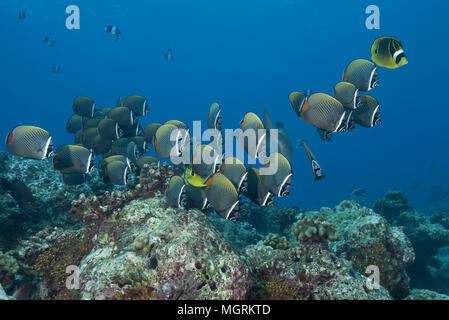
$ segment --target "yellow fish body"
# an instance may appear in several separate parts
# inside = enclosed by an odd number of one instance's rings
[[[378,37],[374,42],[371,48],[372,61],[377,65],[383,67],[391,69],[395,69],[400,67],[408,63],[407,59],[404,52],[403,47],[401,43],[398,39],[391,37]]]
[[[189,184],[192,186],[202,189],[206,188],[207,186],[204,182],[205,178],[200,176],[193,173],[193,170],[192,165],[189,165],[186,170],[185,173],[184,177],[188,184]]]

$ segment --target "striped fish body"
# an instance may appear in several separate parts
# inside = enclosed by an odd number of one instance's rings
[[[289,100],[293,109],[297,115],[299,117],[300,117],[301,111],[303,106],[306,101],[306,96],[304,93],[296,91],[295,91],[289,94]]]
[[[165,124],[160,126],[156,132],[154,140],[154,145],[157,156],[163,159],[170,158],[172,152],[177,155],[180,155],[180,150],[179,145],[177,139],[171,139],[171,134],[178,130],[179,130],[175,125],[171,124]],[[181,139],[180,135],[178,139]]]
[[[144,135],[143,130],[138,120],[136,118],[133,122],[133,125],[129,127],[121,126],[120,128],[122,129],[124,137],[130,138],[136,136],[142,136]]]
[[[104,139],[102,136],[98,135],[94,138],[93,147],[93,148],[96,154],[104,154],[110,151],[113,143],[113,141],[108,139]]]
[[[301,113],[301,118],[306,122],[320,129],[330,132],[336,132],[342,123],[345,111],[343,105],[336,99],[326,94],[320,93],[313,93],[308,99],[307,103],[305,104]]]
[[[278,197],[285,197],[289,195],[290,191],[290,186],[291,182],[292,172],[291,166],[288,160],[280,153],[275,152],[270,154],[265,163],[264,167],[268,167],[272,165],[276,166],[277,170],[272,174],[261,175],[260,178],[265,188],[269,190],[272,194]]]
[[[166,192],[167,201],[170,206],[174,208],[184,207],[186,204],[186,189],[185,191],[186,186],[183,179],[179,176],[173,176],[170,180],[170,182]]]
[[[220,131],[222,130],[222,123],[221,108],[219,104],[217,103],[212,103],[210,107],[208,116],[207,121],[207,127],[210,129],[216,129]]]
[[[79,130],[83,129],[83,124],[82,117],[78,115],[74,115],[67,121],[66,128],[67,132],[72,134],[76,134],[78,131]]]
[[[78,115],[84,117],[89,118],[93,118],[95,113],[95,104],[94,102],[91,98],[87,97],[79,96],[74,99],[73,105],[72,103],[73,112]]]
[[[38,127],[30,126],[18,126],[9,133],[6,140],[7,151],[14,155],[26,158],[41,160],[47,158],[52,155],[53,148],[52,137],[47,131]]]
[[[140,154],[145,154],[148,150],[147,144],[143,136],[133,136],[135,137],[131,137],[130,139],[135,142],[138,148]]]
[[[334,90],[334,96],[344,107],[352,110],[357,108],[358,106],[358,90],[353,84],[348,82],[343,81],[336,84]]]
[[[81,146],[75,145],[66,145],[59,147],[53,160],[54,168],[62,173],[76,173],[85,174],[91,171],[94,167],[94,158],[92,152],[86,148]]]
[[[82,143],[87,149],[89,149],[93,148],[95,137],[98,136],[98,130],[95,126],[94,128],[89,128],[85,130],[83,130]]]
[[[120,127],[132,127],[134,123],[134,116],[132,110],[128,108],[124,107],[116,107],[109,112],[109,117],[113,120],[114,120],[118,123]]]
[[[208,145],[198,145],[195,150],[193,156],[193,166],[192,164],[194,174],[198,175],[202,177],[207,178],[218,170],[221,165],[221,158],[219,153],[212,147]]]
[[[224,162],[222,166],[220,172],[224,175],[231,181],[238,192],[243,191],[247,191],[247,173],[246,168],[243,163],[243,162],[238,159],[234,157],[227,157]]]
[[[128,97],[123,100],[122,105],[131,109],[136,116],[144,116],[149,111],[147,101],[145,97],[138,95],[134,95]]]
[[[130,171],[129,166],[125,163],[121,161],[113,161],[107,164],[105,177],[106,176],[107,177],[107,181],[112,184],[119,185],[125,185],[128,183],[130,176]]]
[[[366,95],[361,95],[361,106],[354,111],[352,116],[355,122],[360,125],[366,127],[373,127],[381,124],[379,105],[378,101],[374,98],[370,96]]]
[[[233,217],[235,213],[234,210],[239,209],[240,198],[237,191],[231,181],[224,176],[222,173],[217,173],[210,177],[206,183],[208,186],[205,190],[205,194],[213,209],[221,216],[226,219],[229,219]]]
[[[151,123],[144,127],[144,136],[145,140],[148,144],[152,144],[154,139],[155,134],[157,130],[162,124],[158,123]]]
[[[99,135],[100,135],[105,139],[115,140],[119,139],[121,135],[120,133],[121,131],[119,127],[117,122],[111,119],[103,119],[99,122],[98,127]]]
[[[274,205],[274,196],[265,186],[262,181],[259,169],[251,167],[247,169],[248,175],[247,174],[248,185],[247,192],[243,191],[241,192],[249,199],[256,204],[260,206],[270,206]]]
[[[206,194],[204,190],[200,188],[198,188],[187,183],[185,188],[186,194],[186,206],[184,206],[188,209],[192,209],[193,208],[201,210],[205,209],[207,204],[207,199]]]
[[[358,90],[363,91],[369,91],[375,87],[379,85],[378,78],[377,68],[375,64],[368,60],[362,59],[358,59],[351,62],[347,67],[344,73],[343,80],[347,82],[352,83]]]

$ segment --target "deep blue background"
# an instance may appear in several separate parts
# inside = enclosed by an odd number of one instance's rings
[[[375,200],[391,189],[403,189],[412,204],[425,209],[428,204],[429,186],[448,186],[449,140],[446,128],[449,114],[448,93],[448,23],[449,2],[432,0],[416,2],[403,0],[389,1],[301,1],[267,0],[252,1],[230,0],[225,1],[203,0],[112,1],[2,0],[0,4],[0,55],[1,131],[5,136],[12,127],[22,124],[41,126],[52,133],[55,145],[72,143],[73,139],[65,130],[66,120],[70,117],[72,100],[77,94],[93,97],[98,106],[114,106],[117,98],[137,93],[149,97],[151,112],[141,121],[145,123],[179,119],[189,123],[193,120],[205,120],[211,102],[218,101],[223,109],[225,127],[236,128],[245,111],[253,111],[262,116],[265,107],[275,122],[283,121],[294,144],[298,138],[305,138],[327,174],[326,179],[315,183],[302,148],[295,149],[292,163],[294,170],[293,191],[289,199],[278,202],[310,209],[335,205],[357,187],[365,187],[370,199]],[[371,92],[381,103],[382,125],[372,129],[358,128],[350,134],[336,134],[330,143],[321,141],[313,128],[297,118],[291,109],[287,96],[292,91],[308,88],[332,94],[334,84],[341,80],[343,69],[354,58],[369,58],[372,41],[380,35],[391,35],[401,39],[410,64],[396,70],[380,69],[381,87]],[[381,30],[366,30],[365,25],[365,7],[374,3],[381,8]],[[65,29],[65,7],[71,4],[79,5],[81,12],[81,30]],[[104,26],[115,23],[121,29],[122,35],[119,41],[104,32]],[[173,63],[164,61],[163,56],[169,43],[176,58]],[[42,39],[47,35],[56,40],[56,47],[44,46]],[[26,10],[27,18],[19,22],[17,17],[20,6]],[[60,64],[61,74],[51,74],[50,67]]]

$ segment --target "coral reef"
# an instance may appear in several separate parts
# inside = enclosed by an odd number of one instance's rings
[[[133,201],[126,205],[116,217],[120,231],[115,233],[114,241],[100,246],[83,259],[80,265],[81,299],[108,299],[125,296],[133,290],[142,294],[142,285],[146,286],[147,293],[153,295],[159,299],[244,299],[251,285],[248,267],[218,231],[213,228],[205,215],[198,210],[180,211],[166,208],[166,203],[164,197],[155,197],[144,200]]]
[[[430,222],[435,224],[436,223],[442,225],[445,229],[449,229],[449,214],[441,213],[437,213],[439,214],[435,214],[430,217]]]
[[[397,216],[401,213],[412,208],[408,204],[407,198],[399,191],[388,191],[385,197],[375,203],[373,208],[375,212],[380,214],[389,220]]]
[[[19,269],[19,265],[17,261],[13,255],[9,252],[3,253],[0,250],[0,285],[1,285],[6,289],[7,289],[12,286],[14,278],[14,276],[18,273]]]
[[[326,226],[331,224],[335,227],[330,227],[333,242],[327,242],[333,251],[340,257],[351,261],[354,269],[361,274],[365,274],[367,267],[373,265],[379,267],[380,277],[380,284],[387,289],[394,298],[401,299],[409,294],[409,279],[405,269],[413,263],[415,258],[412,245],[401,229],[390,226],[386,220],[368,208],[363,207],[353,200],[344,200],[333,209],[325,207],[318,212],[307,212],[306,217],[307,221],[313,220],[318,221],[327,221]],[[295,235],[300,230],[304,233],[311,224],[304,223],[299,230],[295,229]],[[318,229],[315,225],[312,229],[316,234]]]
[[[246,214],[239,221],[250,223],[260,235],[265,236],[269,233],[276,233],[287,236],[290,236],[290,229],[295,221],[297,220],[300,210],[296,208],[284,208],[275,206],[265,207],[260,207],[246,199],[243,199],[243,210]]]
[[[260,240],[263,238],[263,235],[259,233],[253,225],[248,222],[244,221],[238,221],[234,222],[224,219],[214,212],[208,214],[209,220],[214,227],[219,230],[230,243],[233,247],[240,251],[250,245],[256,244]]]
[[[275,249],[285,250],[289,248],[290,247],[290,243],[288,241],[286,237],[282,237],[278,234],[274,234],[270,233],[262,239],[262,243],[263,245],[270,246]]]
[[[40,279],[38,286],[46,289],[38,291],[44,294],[39,296],[39,299],[47,299],[66,300],[76,298],[66,286],[66,280],[68,276],[66,272],[68,266],[77,266],[83,257],[89,253],[91,249],[91,242],[82,233],[74,232],[60,232],[56,238],[56,242],[53,246],[50,241],[50,244],[48,248],[41,252],[33,255],[28,254],[26,257],[29,264],[32,265]]]
[[[247,247],[244,252],[256,277],[255,285],[250,298],[257,299],[325,300],[332,299],[392,299],[386,289],[382,287],[371,290],[366,287],[366,278],[353,270],[349,262],[340,258],[329,249],[326,242],[307,241],[300,242],[286,250],[281,250],[260,244]]]
[[[409,278],[404,270],[414,262],[415,257],[412,245],[400,228],[390,227],[385,219],[375,214],[371,215],[357,218],[351,225],[344,230],[343,235],[343,241],[337,247],[337,253],[348,260],[352,261],[354,267],[359,273],[364,273],[368,266],[372,265],[378,267],[380,272],[380,284],[389,290],[393,297],[400,299],[409,294]]]
[[[273,219],[275,223],[279,226],[279,234],[284,235],[286,235],[290,233],[290,229],[295,221],[298,219],[299,212],[299,208],[281,208],[277,207],[275,212],[274,215]]]
[[[0,301],[5,300],[9,300],[9,298],[3,288],[1,284],[0,285]]]
[[[20,158],[0,152],[2,170],[0,172],[0,177],[9,180],[17,179],[24,183],[31,191],[35,200],[33,212],[27,214],[20,209],[16,201],[0,188],[0,207],[4,210],[0,210],[0,248],[11,249],[18,244],[20,240],[32,235],[46,227],[55,226],[66,228],[78,228],[82,226],[67,213],[70,209],[72,200],[76,199],[81,193],[89,195],[101,194],[116,187],[104,185],[96,172],[90,173],[88,178],[89,182],[78,186],[69,186],[64,184],[60,173],[54,170],[50,159],[41,161]]]
[[[410,295],[403,299],[406,300],[449,300],[449,296],[428,290],[424,289],[413,289],[410,294]]]
[[[382,216],[352,200],[343,201],[332,209],[327,207],[308,212],[297,208],[259,207],[248,201],[243,201],[244,216],[237,222],[228,221],[213,212],[169,208],[164,193],[170,177],[181,172],[165,163],[145,165],[132,184],[122,187],[105,186],[94,173],[90,178],[91,183],[75,187],[64,185],[49,161],[23,160],[0,153],[0,175],[8,179],[19,178],[29,186],[36,198],[36,214],[26,219],[11,196],[0,196],[0,203],[5,209],[0,214],[0,292],[0,299],[16,299],[13,295],[14,289],[24,286],[32,290],[28,295],[14,295],[19,299],[101,299],[124,300],[187,299],[444,299],[438,293],[422,290],[410,290],[408,271],[416,266],[415,255],[410,239],[437,291],[446,293],[449,281],[449,241],[447,237],[449,219],[443,214],[428,217],[417,212],[409,206],[405,197],[398,192],[391,192],[375,206]],[[380,273],[380,289],[369,288],[366,268],[372,265],[378,266]],[[68,266],[79,273],[79,288],[67,288]],[[48,183],[48,189],[39,187]]]
[[[440,248],[434,258],[437,262],[437,266],[426,266],[430,274],[432,289],[445,294],[449,294],[449,246]]]
[[[438,280],[434,277],[439,273],[434,271],[439,268],[440,264],[434,257],[437,253],[438,249],[449,245],[449,230],[446,226],[447,219],[444,215],[428,216],[417,211],[410,207],[406,198],[398,191],[389,191],[384,199],[378,201],[374,207],[375,211],[387,217],[392,225],[401,227],[411,242],[415,251],[416,256],[416,260],[414,264],[407,269],[411,277],[411,285],[415,288],[424,288],[433,290],[437,290],[444,279]],[[433,269],[433,274],[430,273]]]
[[[334,241],[338,240],[335,229],[332,224],[326,221],[320,217],[306,217],[296,222],[293,229],[292,234],[296,237],[298,241],[313,241],[317,242],[326,241]]]

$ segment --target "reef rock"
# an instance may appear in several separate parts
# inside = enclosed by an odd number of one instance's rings
[[[0,285],[0,301],[3,300],[9,300],[9,298],[3,288],[1,284]]]
[[[316,300],[349,299],[361,300],[374,299],[389,300],[391,296],[386,289],[381,286],[377,289],[369,289],[366,278],[353,270],[350,262],[340,258],[327,247],[326,242],[307,241],[300,242],[286,250],[275,249],[270,246],[260,244],[247,247],[244,252],[251,266],[256,279],[251,298],[255,299],[294,300]]]
[[[31,235],[48,226],[58,226],[66,228],[72,227],[79,228],[77,221],[67,214],[71,206],[71,201],[77,198],[82,193],[88,195],[101,194],[116,187],[104,185],[96,172],[88,174],[89,183],[76,186],[69,186],[64,184],[61,173],[53,169],[52,159],[41,160],[26,159],[14,156],[10,156],[0,151],[0,177],[11,181],[17,179],[25,184],[30,190],[34,198],[34,210],[26,215],[19,207],[16,201],[4,191],[0,189],[0,207],[4,210],[0,210],[0,248],[13,248],[19,240]]]
[[[263,236],[270,234],[268,233],[279,234],[285,236],[290,236],[290,229],[295,221],[297,220],[300,215],[300,210],[297,208],[286,208],[275,206],[261,207],[253,203],[246,199],[243,199],[243,205],[242,205],[244,216],[239,219],[242,222],[248,222]]]
[[[449,246],[442,248],[438,249],[438,253],[434,257],[437,262],[436,266],[427,266],[428,270],[429,270],[430,274],[432,289],[445,294],[449,294]]]
[[[157,196],[145,200],[132,201],[121,209],[119,214],[114,214],[112,219],[117,221],[117,229],[108,236],[101,234],[95,239],[94,250],[82,260],[79,267],[81,288],[78,296],[83,299],[244,299],[252,285],[247,265],[220,232],[213,228],[205,214],[197,210],[184,211],[167,208],[164,197]]]
[[[374,207],[374,211],[380,214],[388,219],[393,218],[397,216],[401,213],[412,208],[408,204],[408,199],[399,191],[388,191],[385,197],[375,203]]]
[[[378,202],[374,208],[378,212],[387,217],[392,225],[401,227],[411,242],[415,251],[416,257],[416,261],[408,270],[412,280],[412,287],[435,289],[439,287],[440,281],[435,279],[437,272],[435,270],[439,268],[439,262],[433,257],[437,254],[438,249],[449,245],[449,230],[446,226],[447,218],[443,215],[428,216],[415,210],[406,204],[407,200],[399,191],[388,192],[386,197]],[[395,201],[388,200],[392,198],[397,199]]]
[[[410,295],[403,299],[406,300],[449,300],[449,296],[432,291],[424,289],[413,289]]]
[[[253,225],[246,221],[238,221],[234,222],[229,220],[224,219],[220,216],[214,212],[208,213],[208,216],[210,221],[213,226],[219,230],[230,243],[232,246],[241,251],[247,246],[255,244],[264,237],[256,230],[256,229]]]
[[[386,288],[394,298],[399,299],[403,298],[408,295],[410,291],[409,278],[406,272],[406,268],[413,264],[415,256],[412,244],[401,229],[396,227],[391,227],[385,219],[368,208],[363,207],[354,201],[344,201],[334,208],[334,210],[322,209],[321,213],[325,218],[336,226],[336,231],[340,238],[337,242],[333,243],[332,247],[339,256],[351,261],[356,271],[365,274],[369,266],[375,266],[379,268],[380,276],[380,284]]]

